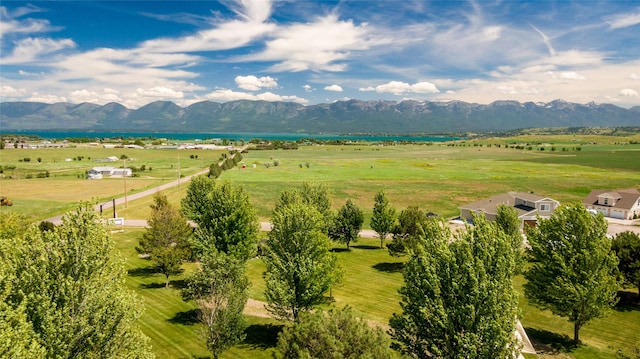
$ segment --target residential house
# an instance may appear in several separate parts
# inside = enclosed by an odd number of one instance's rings
[[[592,210],[602,214],[606,217],[631,220],[640,217],[640,192],[636,189],[623,189],[619,190],[592,190],[584,200],[583,203],[588,210]]]
[[[471,223],[473,222],[473,214],[483,213],[488,221],[494,221],[497,216],[497,210],[500,205],[506,205],[515,208],[518,213],[518,217],[520,221],[520,228],[523,230],[525,225],[532,227],[536,225],[538,217],[546,218],[550,217],[551,213],[559,206],[559,202],[550,198],[526,192],[509,192],[475,202],[459,207],[461,219]]]

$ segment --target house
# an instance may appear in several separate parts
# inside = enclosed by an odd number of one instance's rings
[[[602,214],[606,217],[630,220],[640,217],[640,192],[635,189],[623,189],[619,190],[592,190],[584,200],[583,203],[588,210],[592,210]]]
[[[129,168],[120,168],[99,166],[95,167],[88,171],[87,175],[87,179],[100,179],[104,176],[125,176],[130,177],[132,174],[132,170]]]
[[[551,213],[559,206],[559,202],[549,198],[525,192],[509,192],[475,202],[459,207],[461,219],[471,223],[473,222],[473,214],[483,213],[488,221],[494,221],[497,216],[497,210],[500,205],[506,205],[516,209],[520,220],[520,228],[523,229],[525,225],[534,227],[536,225],[538,217],[546,218],[550,217]]]

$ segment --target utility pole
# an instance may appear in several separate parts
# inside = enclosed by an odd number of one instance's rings
[[[180,189],[180,176],[181,178],[180,169],[180,156],[178,153],[178,186]]]

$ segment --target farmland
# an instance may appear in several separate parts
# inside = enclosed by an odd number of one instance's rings
[[[436,144],[372,144],[366,143],[300,146],[297,150],[251,150],[243,155],[244,168],[237,167],[223,173],[221,179],[243,184],[261,220],[269,220],[273,204],[283,189],[307,182],[323,182],[330,190],[334,208],[342,206],[347,199],[352,199],[365,213],[365,227],[368,227],[375,193],[384,188],[394,208],[401,209],[413,204],[446,218],[457,217],[459,205],[507,191],[531,192],[556,199],[563,203],[580,201],[594,188],[640,188],[640,144],[630,144],[627,138],[576,138],[572,136],[555,136],[551,138],[515,138]],[[0,151],[0,163],[5,169],[0,180],[0,195],[11,197],[15,206],[0,209],[26,215],[33,220],[42,220],[73,208],[78,200],[94,200],[100,203],[122,195],[124,187],[123,178],[85,180],[85,171],[100,164],[93,161],[98,158],[126,155],[127,166],[146,167],[136,178],[126,178],[127,193],[134,193],[178,178],[178,170],[182,176],[195,173],[218,159],[222,153],[217,151],[91,148],[78,145],[74,148],[52,149],[7,149]],[[172,279],[172,287],[164,289],[162,276],[154,272],[149,261],[138,258],[134,248],[142,233],[142,229],[126,228],[113,235],[119,249],[127,259],[129,274],[128,285],[144,298],[147,309],[139,325],[150,336],[158,357],[205,357],[209,354],[196,336],[198,326],[193,319],[193,304],[181,301],[178,289],[185,275],[195,268],[193,264],[185,264],[183,274]],[[553,354],[544,354],[550,358],[615,358],[618,350],[630,356],[639,340],[640,307],[625,301],[606,318],[587,324],[582,337],[586,345],[573,351],[567,348],[571,325],[564,319],[533,307],[521,296],[522,323],[536,342]],[[334,291],[335,305],[349,304],[361,315],[376,325],[386,325],[390,314],[399,310],[397,290],[402,283],[401,269],[403,259],[390,257],[385,250],[375,249],[379,242],[374,239],[359,239],[351,251],[336,251],[345,272],[345,283]],[[282,324],[267,318],[250,317],[250,331],[245,343],[226,352],[223,357],[271,357],[274,338]],[[248,271],[252,282],[250,298],[264,301],[263,263],[258,259],[249,261]],[[144,198],[117,209],[119,216],[132,219],[148,219],[151,198]],[[178,206],[187,184],[164,191],[171,203]],[[506,147],[516,143],[535,143],[531,149]],[[514,283],[520,292],[524,280],[518,276]],[[49,177],[39,178],[38,174],[47,172]]]

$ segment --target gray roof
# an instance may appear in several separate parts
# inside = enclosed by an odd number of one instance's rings
[[[515,208],[518,212],[518,216],[522,216],[536,209],[535,208],[526,206],[514,206],[516,198],[518,198],[533,202],[537,202],[543,200],[549,200],[556,201],[549,198],[526,192],[510,192],[501,194],[459,207],[462,209],[468,209],[474,211],[481,211],[487,214],[497,214],[497,208],[501,205],[507,205]]]
[[[588,206],[590,205],[603,206],[598,204],[598,195],[606,194],[612,197],[617,198],[615,205],[606,207],[614,208],[631,209],[640,197],[640,193],[637,189],[631,188],[633,189],[610,190],[606,189],[592,190],[587,197],[583,200],[583,204]]]

